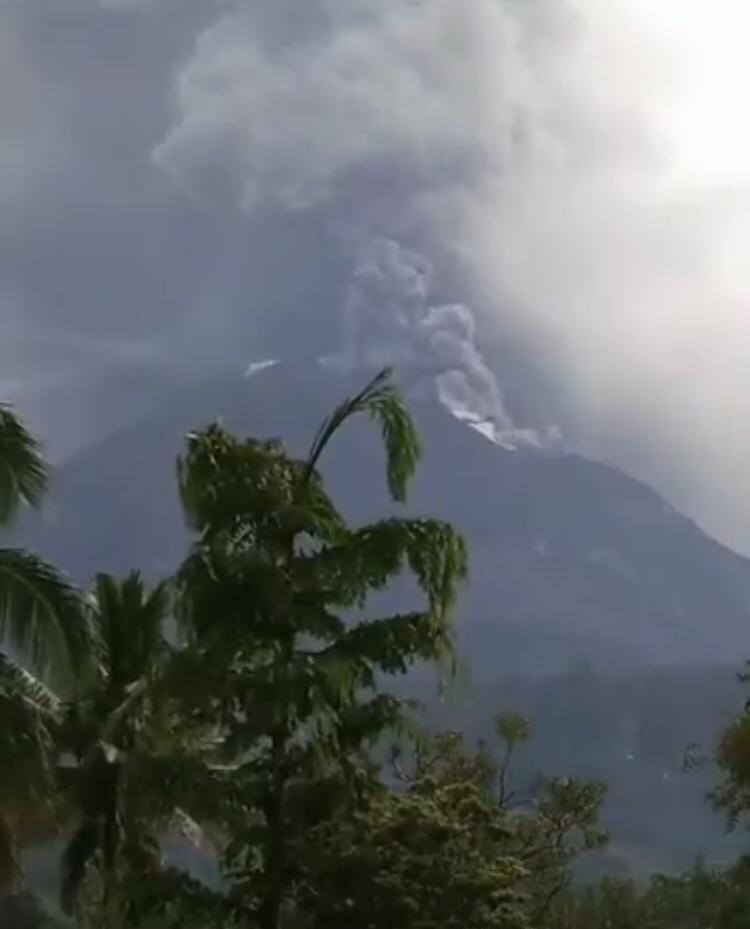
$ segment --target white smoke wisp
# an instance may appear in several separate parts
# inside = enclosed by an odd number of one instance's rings
[[[275,359],[264,359],[261,360],[250,362],[246,367],[243,375],[244,379],[249,379],[255,375],[269,368],[274,367],[280,362]]]
[[[431,303],[432,266],[426,258],[408,250],[392,239],[376,238],[361,245],[344,309],[344,349],[340,354],[321,360],[329,366],[348,368],[363,366],[398,366],[413,379],[434,378],[440,401],[450,412],[497,444],[509,449],[525,445],[540,446],[540,439],[533,431],[517,429],[506,411],[496,378],[487,366],[476,345],[475,320],[469,308],[461,304],[435,305]]]
[[[633,467],[725,538],[740,544],[750,529],[750,430],[747,426],[750,389],[750,263],[745,259],[750,230],[750,128],[745,125],[742,97],[750,72],[743,41],[750,23],[750,9],[736,0],[709,5],[697,0],[470,0],[310,0],[313,15],[303,33],[268,28],[264,0],[236,0],[233,9],[203,33],[176,81],[177,121],[154,152],[154,161],[200,198],[228,193],[247,210],[257,204],[334,213],[345,192],[348,227],[399,239],[403,229],[420,229],[419,250],[430,256],[437,242],[462,260],[481,319],[524,348],[559,383],[572,428],[587,451]],[[392,311],[381,311],[386,326],[408,356],[414,331]],[[395,194],[355,182],[375,167],[377,177],[407,179]],[[436,330],[467,333],[461,312],[445,308]],[[423,312],[416,328],[438,358],[437,342]],[[363,341],[379,345],[377,313],[372,307]],[[459,409],[456,374],[441,383]],[[471,394],[492,395],[474,382]]]

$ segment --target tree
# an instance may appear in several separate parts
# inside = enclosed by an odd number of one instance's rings
[[[81,901],[95,925],[116,925],[116,920],[133,913],[134,888],[163,869],[161,842],[166,834],[177,832],[199,842],[205,837],[194,814],[219,825],[224,799],[229,793],[226,773],[209,764],[213,740],[211,734],[177,717],[175,683],[179,682],[179,651],[168,644],[164,633],[171,606],[170,588],[164,582],[149,590],[136,572],[120,583],[108,575],[99,575],[85,609],[90,654],[71,683],[70,697],[58,696],[33,675],[5,656],[0,656],[0,673],[8,688],[0,690],[0,749],[4,762],[0,769],[0,794],[5,812],[0,833],[0,867],[11,890],[19,873],[19,840],[45,838],[74,824],[62,857],[61,900],[66,911],[81,913]]]
[[[20,878],[20,847],[24,841],[51,827],[52,735],[60,704],[43,682],[43,678],[61,680],[81,668],[90,650],[86,616],[78,592],[61,574],[34,554],[20,549],[0,548],[0,642],[13,648],[16,656],[0,649],[0,756],[3,762],[0,777],[0,893],[14,889]],[[11,408],[0,404],[0,527],[9,528],[22,505],[39,506],[48,484],[48,469],[37,442]],[[25,662],[42,677],[38,679],[19,662]]]
[[[725,812],[729,829],[734,829],[750,811],[750,699],[748,699],[741,713],[728,723],[720,734],[714,759],[722,776],[722,781],[708,796],[716,809]],[[743,672],[737,676],[741,683],[750,683],[750,661]],[[688,758],[691,766],[698,762],[712,759],[699,755]]]
[[[750,864],[742,859],[737,865],[724,871],[713,870],[699,864],[692,873],[676,876],[654,875],[645,887],[629,881],[606,879],[593,886],[569,890],[558,900],[542,929],[662,929],[742,929],[750,924]]]
[[[509,849],[528,871],[528,909],[533,926],[541,926],[558,898],[571,884],[573,865],[580,854],[600,848],[606,844],[608,837],[598,821],[607,788],[603,783],[564,777],[538,777],[532,787],[520,790],[511,788],[512,773],[511,766],[515,750],[531,737],[531,725],[525,717],[517,713],[504,713],[497,718],[495,728],[501,742],[501,760],[495,763],[483,743],[480,750],[485,757],[493,792],[499,807],[512,815],[514,827]]]
[[[570,888],[574,858],[583,850],[601,845],[604,836],[596,823],[603,793],[601,786],[572,781],[547,781],[534,791],[535,803],[508,789],[507,742],[500,761],[495,759],[486,744],[470,751],[457,731],[417,741],[410,753],[397,747],[392,754],[393,778],[389,786],[382,780],[370,786],[365,802],[350,809],[343,807],[303,837],[304,878],[298,881],[296,902],[300,925],[315,929],[345,929],[350,926],[409,929],[515,929],[519,927],[542,927],[560,896]],[[513,713],[501,719],[498,726],[516,744],[528,734],[528,722]]]
[[[540,782],[533,810],[521,814],[516,820],[517,832],[513,849],[529,872],[529,891],[531,919],[534,926],[543,925],[559,896],[570,887],[575,860],[581,854],[601,847],[607,842],[607,835],[599,824],[599,816],[606,789],[603,784],[567,778],[544,778]]]
[[[353,810],[343,809],[308,833],[303,874],[297,889],[300,924],[315,929],[345,929],[351,925],[374,929],[460,929],[521,929],[528,926],[526,890],[528,871],[512,850],[514,822],[498,804],[491,788],[492,772],[485,755],[467,753],[459,733],[448,733],[417,746],[410,765],[398,753],[393,760],[397,782],[390,788],[383,782],[371,786],[365,801]]]
[[[394,501],[402,501],[421,452],[413,424],[386,371],[336,409],[319,430],[305,459],[293,459],[280,441],[238,440],[217,424],[191,436],[178,470],[185,513],[199,537],[178,575],[179,618],[204,689],[187,712],[213,722],[222,732],[224,759],[239,765],[237,777],[245,798],[247,827],[238,833],[224,860],[235,884],[234,899],[266,929],[278,929],[283,910],[291,898],[300,867],[293,854],[301,821],[311,828],[321,784],[364,775],[362,747],[403,718],[404,702],[380,690],[381,676],[405,672],[414,661],[445,659],[451,655],[450,607],[467,568],[464,542],[449,525],[434,520],[389,518],[361,528],[350,528],[325,490],[318,468],[325,449],[351,417],[365,413],[379,421],[386,449],[388,485]],[[426,601],[410,612],[372,619],[365,613],[370,596],[385,589],[407,567]]]
[[[90,604],[97,659],[95,673],[78,688],[74,698],[65,708],[58,738],[58,754],[73,761],[58,768],[59,782],[76,825],[62,856],[61,900],[67,912],[80,911],[81,900],[91,913],[94,924],[116,925],[118,919],[134,916],[136,899],[143,883],[159,875],[165,866],[161,839],[174,831],[200,843],[204,835],[195,815],[216,816],[223,776],[208,764],[212,742],[206,733],[178,716],[175,703],[173,666],[180,654],[165,638],[165,623],[171,612],[170,586],[163,582],[149,590],[136,572],[120,582],[107,575],[98,575]]]
[[[58,825],[54,774],[56,753],[55,738],[60,718],[60,701],[41,681],[0,652],[0,804],[0,896],[17,891],[22,875],[22,848],[54,833]]]
[[[0,548],[0,638],[8,642],[41,673],[62,672],[78,665],[88,654],[87,628],[79,594],[61,574],[32,553],[13,548]],[[48,469],[37,442],[10,408],[0,405],[0,527],[9,527],[23,505],[39,506],[48,485]]]

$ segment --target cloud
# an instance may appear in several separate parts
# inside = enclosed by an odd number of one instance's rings
[[[16,209],[23,204],[31,191],[53,175],[64,152],[64,144],[57,115],[57,96],[54,88],[26,57],[22,38],[9,11],[0,11],[0,130],[3,134],[0,149],[0,206],[5,210]]]
[[[750,435],[746,427],[750,390],[748,306],[750,275],[745,257],[750,215],[750,171],[738,164],[733,147],[750,149],[750,134],[707,120],[701,131],[725,137],[722,147],[685,132],[686,113],[692,113],[691,67],[710,57],[695,17],[706,17],[696,5],[665,4],[669,12],[651,20],[651,9],[635,4],[578,4],[584,14],[572,64],[564,66],[568,100],[567,118],[557,120],[563,158],[527,166],[512,174],[489,172],[475,190],[443,209],[458,211],[465,222],[457,238],[498,328],[522,343],[528,354],[555,376],[570,412],[569,426],[585,451],[623,465],[655,483],[716,533],[748,551],[750,503],[746,477],[750,463]],[[724,85],[713,101],[717,114],[736,107],[739,82]],[[706,36],[716,26],[706,21]]]
[[[514,136],[523,132],[522,120],[537,104],[533,76],[522,50],[521,22],[509,11],[510,5],[483,0],[459,6],[449,0],[433,0],[429,3],[388,0],[375,4],[346,0],[326,0],[317,7],[326,24],[299,34],[290,31],[281,42],[277,30],[264,29],[263,3],[243,2],[198,37],[194,54],[178,76],[175,94],[180,119],[154,152],[154,160],[199,196],[232,195],[246,207],[269,201],[291,209],[307,207],[333,195],[348,171],[376,163],[392,163],[434,188],[491,159],[511,162],[525,143]]]
[[[118,11],[126,11],[139,10],[150,7],[159,0],[97,0],[99,7],[105,10]]]
[[[335,213],[345,252],[357,251],[355,278],[345,310],[349,352],[363,352],[367,359],[432,366],[442,398],[456,413],[481,425],[503,443],[530,441],[532,436],[515,429],[505,409],[497,383],[476,347],[474,315],[463,305],[428,306],[430,262],[398,244],[392,235],[400,217],[416,216],[419,196],[452,189],[483,173],[488,157],[497,158],[495,140],[501,133],[507,137],[506,162],[532,154],[536,140],[523,136],[520,114],[536,107],[533,77],[522,55],[523,23],[504,6],[488,0],[460,10],[447,0],[416,4],[387,0],[379,5],[328,0],[317,8],[325,16],[301,32],[271,27],[262,3],[242,3],[199,36],[194,54],[180,74],[175,87],[179,121],[155,149],[153,158],[201,203],[236,203],[246,210],[276,208],[293,212],[317,207]],[[480,102],[489,67],[499,57],[501,64],[497,96],[488,107]],[[394,185],[408,197],[386,209],[381,223],[372,219],[394,195]],[[492,20],[493,45],[482,40],[487,17]],[[361,195],[369,180],[374,181],[374,197]],[[365,206],[383,195],[383,200],[372,210]]]
[[[749,75],[737,37],[748,18],[736,3],[712,12],[696,1],[667,0],[656,10],[644,0],[496,1],[323,0],[309,4],[304,26],[294,30],[281,12],[274,21],[263,2],[241,0],[201,34],[174,87],[177,120],[153,154],[156,162],[199,200],[317,212],[354,237],[379,236],[417,242],[417,250],[440,264],[448,255],[474,305],[482,340],[490,330],[512,343],[557,386],[569,433],[587,452],[621,463],[650,479],[726,538],[742,545],[750,523],[750,499],[745,476],[750,469],[750,431],[746,429],[750,336],[746,310],[750,276],[745,256],[749,226],[750,132],[742,129],[740,90]],[[366,340],[394,352],[397,315],[369,308]],[[462,310],[443,309],[450,348],[477,344],[479,337],[451,340],[466,322]],[[407,325],[400,351],[409,354],[413,330]],[[430,326],[423,318],[417,327],[425,338]]]
[[[53,455],[66,454],[142,409],[145,382],[152,388],[155,350],[178,325],[184,296],[180,289],[191,284],[182,268],[196,265],[195,259],[182,261],[184,217],[179,199],[149,163],[147,152],[162,123],[172,39],[185,27],[149,18],[148,29],[98,12],[94,0],[69,0],[64,17],[53,15],[48,0],[10,0],[0,5],[0,301],[2,399],[16,403],[40,429]]]
[[[429,358],[454,409],[481,410],[500,424],[561,421],[571,442],[649,479],[723,537],[744,545],[750,525],[750,441],[746,424],[750,330],[747,325],[750,139],[738,97],[749,76],[743,48],[750,13],[733,0],[709,8],[698,0],[368,0],[190,0],[132,3],[134,15],[107,15],[96,0],[68,0],[65,17],[49,16],[51,0],[12,0],[0,5],[0,266],[0,369],[5,395],[33,412],[56,447],[77,448],[84,401],[87,437],[151,402],[171,383],[242,369],[249,359],[331,353],[340,342],[340,311],[350,274],[376,242],[391,241],[400,261],[421,267],[431,282],[421,303],[402,291],[409,283],[394,271],[392,302],[408,317],[362,309],[359,344]],[[547,405],[539,417],[518,409],[520,391]]]

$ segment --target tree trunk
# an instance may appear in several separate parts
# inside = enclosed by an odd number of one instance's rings
[[[260,929],[279,929],[281,912],[284,896],[285,845],[284,832],[284,808],[285,778],[283,767],[283,756],[286,740],[286,726],[282,726],[273,736],[272,756],[273,772],[268,796],[265,806],[266,821],[268,832],[265,861],[265,886],[259,913],[259,921]]]

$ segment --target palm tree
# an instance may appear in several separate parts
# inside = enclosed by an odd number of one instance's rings
[[[0,548],[0,640],[7,642],[42,675],[74,670],[89,654],[88,627],[78,591],[61,573],[32,553],[18,548]],[[0,404],[0,528],[9,528],[23,505],[35,507],[40,504],[47,489],[49,472],[38,443],[12,409]]]
[[[43,681],[52,677],[58,681],[82,667],[90,648],[87,619],[78,592],[62,574],[31,552],[16,548],[0,548],[0,643],[11,647],[17,657],[0,649],[0,855],[0,893],[15,889],[20,875],[19,846],[22,841],[50,828],[51,814],[54,732],[60,718],[60,703]],[[22,506],[39,506],[47,487],[48,469],[38,444],[11,408],[0,404],[0,528],[10,526]],[[21,662],[28,663],[40,676],[36,678]]]
[[[165,626],[171,610],[170,586],[163,582],[149,589],[136,571],[120,583],[107,574],[98,575],[90,602],[92,627],[98,658],[95,673],[64,708],[58,751],[69,761],[59,768],[59,780],[74,827],[62,857],[61,901],[68,912],[78,909],[88,877],[99,887],[93,904],[98,918],[112,918],[125,899],[131,904],[135,886],[143,891],[144,878],[158,877],[164,867],[161,843],[164,836],[176,831],[197,842],[203,838],[198,818],[216,818],[216,801],[224,775],[208,763],[213,741],[179,715],[173,696],[179,689],[181,651],[165,638]]]
[[[158,836],[171,827],[196,838],[201,832],[186,808],[199,806],[217,819],[214,797],[222,774],[204,765],[200,740],[189,726],[174,727],[167,669],[178,670],[178,653],[167,645],[163,630],[170,604],[168,585],[160,584],[149,591],[136,573],[121,583],[106,575],[97,576],[92,596],[86,601],[62,574],[32,553],[18,548],[0,548],[0,646],[0,708],[0,894],[17,891],[21,875],[21,848],[48,839],[72,825],[72,836],[63,856],[63,901],[72,906],[85,875],[98,863],[109,887],[121,861],[153,867],[158,861]],[[11,408],[0,404],[0,527],[10,527],[22,506],[39,506],[48,485],[49,470],[37,442]]]

